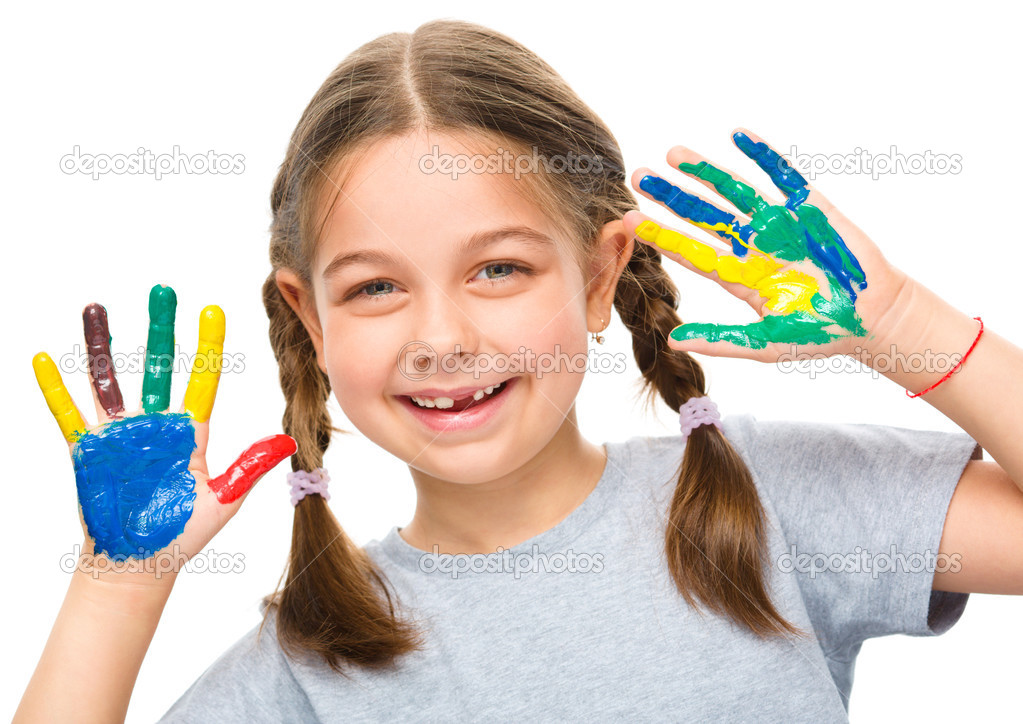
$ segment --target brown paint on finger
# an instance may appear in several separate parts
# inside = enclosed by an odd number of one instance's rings
[[[123,398],[114,374],[114,368],[110,352],[110,339],[106,309],[98,303],[92,303],[83,310],[83,323],[89,363],[89,369],[97,396],[102,407],[111,418],[124,411]]]

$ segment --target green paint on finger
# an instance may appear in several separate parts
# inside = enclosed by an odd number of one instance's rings
[[[165,411],[169,405],[171,382],[174,358],[174,325],[176,309],[176,295],[171,287],[157,284],[151,289],[149,303],[150,326],[148,334],[142,396],[143,410],[148,413]]]

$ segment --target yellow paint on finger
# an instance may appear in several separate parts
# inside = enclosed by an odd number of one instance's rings
[[[198,348],[184,400],[185,411],[197,422],[206,422],[211,415],[221,373],[223,345],[225,337],[226,322],[224,313],[217,305],[210,305],[203,309],[200,315]]]
[[[69,443],[75,442],[86,430],[86,425],[72,399],[53,360],[43,351],[33,357],[32,364],[37,382],[48,406],[59,426],[62,434]]]
[[[689,221],[697,227],[722,235],[726,235],[748,248],[750,246],[744,242],[739,234],[732,225],[721,222],[712,224],[701,221]]]
[[[678,232],[663,228],[651,221],[644,221],[636,228],[636,235],[640,238],[656,245],[664,250],[680,254],[700,270],[708,273],[715,270],[717,265],[717,255],[715,250],[708,245],[685,236]]]
[[[819,291],[819,285],[814,277],[794,269],[781,271],[783,265],[767,255],[755,255],[744,259],[728,254],[719,255],[713,247],[670,229],[666,229],[651,221],[644,221],[636,229],[636,236],[667,251],[679,254],[705,273],[715,271],[722,281],[738,283],[756,291],[767,300],[765,306],[778,313],[788,313],[799,310],[816,315],[810,299]]]
[[[722,255],[717,257],[717,264],[716,269],[719,277],[723,280],[729,282],[736,282],[752,288],[763,279],[773,273],[779,268],[779,264],[765,257],[751,257],[747,259],[740,259],[734,256]]]

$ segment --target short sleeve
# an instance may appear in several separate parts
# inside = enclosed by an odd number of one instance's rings
[[[960,619],[970,595],[932,590],[934,572],[956,563],[938,552],[949,503],[968,460],[981,458],[981,448],[965,433],[923,431],[879,425],[758,420],[750,414],[727,419],[726,435],[744,439],[743,453],[777,517],[785,543],[785,553],[777,557],[775,575],[791,575],[797,579],[809,616],[826,655],[840,659],[852,659],[865,639],[894,634],[929,636],[942,634]]]
[[[309,700],[292,673],[286,657],[276,641],[276,632],[271,617],[260,634],[258,624],[226,651],[188,688],[158,722],[164,723],[207,722],[257,724],[264,722],[311,722],[317,720]]]

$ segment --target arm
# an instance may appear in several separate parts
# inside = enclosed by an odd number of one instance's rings
[[[767,144],[742,131],[732,134],[735,145],[769,176],[788,201],[779,206],[738,176],[679,145],[668,152],[668,163],[708,189],[712,189],[741,213],[736,215],[674,186],[642,168],[633,173],[633,187],[690,223],[693,230],[715,234],[732,248],[710,244],[663,227],[635,210],[622,217],[625,229],[695,273],[713,279],[737,297],[745,299],[763,319],[747,325],[685,323],[671,332],[667,345],[675,350],[775,362],[796,351],[853,356],[915,394],[941,379],[953,363],[913,373],[895,364],[898,359],[925,360],[965,354],[977,336],[979,324],[887,261],[877,246]],[[995,462],[969,461],[949,506],[939,553],[961,555],[961,570],[937,574],[933,585],[937,590],[1023,594],[1023,444],[1016,441],[1023,426],[1023,351],[987,328],[970,355],[951,377],[920,398],[941,411],[988,451]]]
[[[1007,474],[1007,478],[1023,488],[1023,446],[1018,439],[1023,426],[1023,351],[987,326],[974,350],[951,377],[919,398],[942,412],[981,445]],[[911,356],[964,354],[977,336],[979,324],[968,315],[954,308],[930,290],[912,280],[908,280],[897,304],[904,311],[892,334],[873,346],[879,354],[890,354],[891,345],[902,355]],[[914,394],[940,380],[944,373],[931,371],[912,372],[898,369],[882,373]]]
[[[1023,595],[1023,446],[1018,439],[1023,426],[1023,351],[986,326],[972,353],[952,376],[919,398],[945,414],[990,453],[995,462],[970,461],[966,466],[949,506],[938,553],[959,558],[960,567],[935,572],[933,590]],[[910,281],[902,294],[905,313],[891,336],[877,349],[895,349],[907,357],[911,355],[965,353],[977,336],[980,324],[924,287]],[[913,393],[926,389],[943,377],[943,372],[909,372],[899,368],[882,374]]]
[[[164,577],[160,585],[121,586],[77,569],[73,574],[67,594],[38,664],[13,719],[14,723],[51,721],[102,722],[124,721],[134,684],[173,584],[173,575]]]
[[[945,559],[959,562],[959,566],[934,572],[933,590],[967,593],[1011,594],[1023,595],[1023,516],[1023,492],[995,462],[971,460],[966,466],[950,502],[938,551]]]
[[[179,413],[167,414],[170,380],[160,360],[172,358],[175,294],[168,286],[155,285],[150,296],[150,327],[141,411],[127,415],[110,361],[109,332],[105,309],[95,303],[84,310],[83,317],[98,424],[89,427],[68,392],[53,360],[41,351],[32,361],[39,387],[66,440],[74,465],[80,517],[86,543],[59,614],[14,721],[123,721],[135,681],[181,564],[197,554],[239,509],[252,486],[269,470],[298,449],[295,440],[286,435],[269,436],[252,444],[221,476],[209,477],[205,456],[209,438],[209,423],[220,374],[225,325],[223,312],[212,304],[200,314],[199,349]]]

